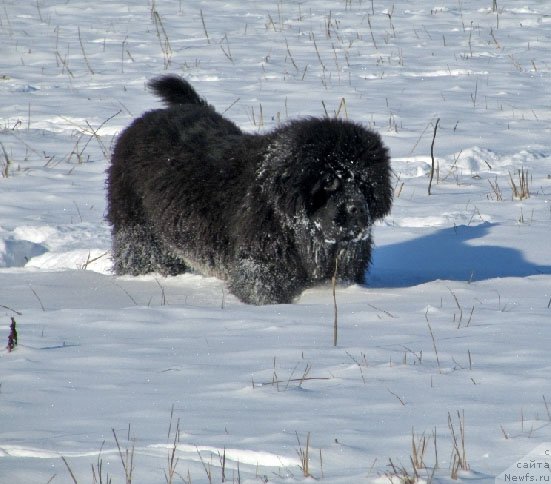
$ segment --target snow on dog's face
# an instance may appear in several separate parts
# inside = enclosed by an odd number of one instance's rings
[[[371,224],[371,218],[367,201],[362,192],[355,182],[353,173],[348,173],[341,171],[334,171],[330,166],[324,171],[320,172],[317,179],[307,179],[303,181],[302,194],[301,200],[304,206],[299,212],[307,222],[318,230],[328,244],[342,245],[361,240],[366,230]]]
[[[391,201],[388,157],[378,135],[358,125],[338,120],[321,119],[310,119],[296,122],[276,131],[267,151],[259,176],[264,186],[270,186],[269,191],[275,211],[280,217],[285,227],[294,234],[298,249],[312,278],[325,279],[334,271],[335,261],[338,255],[338,274],[343,279],[354,279],[357,268],[351,266],[358,260],[369,254],[371,243],[371,227],[373,220],[387,214]]]

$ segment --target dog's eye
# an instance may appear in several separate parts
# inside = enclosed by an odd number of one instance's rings
[[[310,191],[310,195],[307,204],[309,212],[312,213],[324,206],[327,202],[340,187],[341,183],[340,179],[336,177],[337,178],[320,179]]]
[[[307,208],[309,213],[313,213],[322,207],[326,204],[330,196],[329,192],[324,189],[319,189],[311,193],[309,200],[307,202]]]
[[[340,186],[340,180],[337,178],[335,178],[331,180],[327,180],[324,185],[324,190],[328,192],[333,192],[337,190]]]

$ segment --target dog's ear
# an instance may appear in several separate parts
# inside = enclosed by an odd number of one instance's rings
[[[273,183],[277,181],[287,183],[293,176],[293,170],[297,165],[297,158],[294,147],[294,143],[288,132],[281,131],[277,131],[272,134],[261,155],[258,166],[257,177],[262,183]]]
[[[327,168],[327,159],[331,144],[326,144],[326,140],[317,133],[313,124],[318,120],[308,119],[292,122],[278,129],[269,135],[269,139],[260,162],[258,172],[259,178],[282,187],[287,187],[286,190],[299,190],[303,188],[309,191],[317,180],[322,176]]]
[[[374,220],[382,218],[390,212],[393,196],[391,180],[391,173],[390,158],[388,150],[377,133],[366,129],[362,127],[363,132],[361,138],[361,153],[356,157],[359,165],[356,172],[362,192],[367,200],[371,216]]]
[[[393,196],[391,182],[391,173],[390,166],[386,163],[381,162],[377,164],[371,164],[362,174],[361,190],[365,197],[369,207],[370,214],[373,220],[381,219],[390,213]]]

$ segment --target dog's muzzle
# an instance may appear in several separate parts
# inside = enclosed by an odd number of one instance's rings
[[[368,206],[365,200],[361,199],[349,199],[344,202],[338,207],[334,222],[336,226],[340,228],[340,235],[339,239],[344,240],[350,240],[355,238],[371,225],[371,219]]]

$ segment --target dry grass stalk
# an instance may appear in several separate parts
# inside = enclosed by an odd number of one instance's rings
[[[551,409],[549,403],[550,402],[547,402],[545,395],[542,395],[543,400],[546,410],[547,416],[549,421],[551,421]],[[12,319],[13,321],[13,318]]]
[[[165,471],[165,479],[167,484],[171,484],[174,482],[174,478],[176,474],[176,469],[179,462],[179,458],[176,455],[177,448],[180,441],[180,420],[178,417],[174,431],[174,436],[172,440],[172,446],[169,451],[167,458],[167,471]],[[168,439],[171,440],[173,418],[174,410],[174,405],[172,405],[171,412],[170,422],[168,432]]]
[[[401,194],[405,183],[403,182],[399,183],[396,184],[394,191],[394,198],[399,198]]]
[[[392,484],[397,480],[402,484],[414,484],[418,481],[419,477],[415,468],[413,470],[413,475],[408,471],[404,465],[395,465],[389,457],[389,462],[388,466],[392,470],[385,472],[385,476],[390,482]]]
[[[3,153],[4,159],[3,165],[1,171],[3,179],[4,178],[8,178],[9,174],[9,168],[11,164],[11,161],[5,148],[3,144],[0,141],[0,149],[1,147]]]
[[[61,458],[65,465],[69,473],[74,484],[78,484],[78,482],[72,470],[64,456],[61,456]]]
[[[432,340],[433,346],[433,348],[435,352],[437,364],[439,371],[439,373],[442,373],[441,367],[439,359],[438,352],[435,339],[430,323],[428,321],[428,317],[426,313],[426,315],[427,323]]]
[[[500,428],[503,434],[505,439],[507,440],[509,439],[509,435],[508,433],[503,426],[504,425],[500,425]]]
[[[387,391],[392,395],[397,398],[399,402],[400,402],[402,406],[406,406],[406,403],[399,395],[392,391],[388,388],[387,387]]]
[[[334,273],[332,279],[332,290],[334,310],[334,322],[333,329],[334,327],[333,336],[333,343],[336,348],[338,340],[338,310],[336,298],[336,284],[337,280],[338,260],[338,256],[335,260],[335,268]]]
[[[110,148],[106,147],[101,138],[99,132],[106,124],[121,113],[123,111],[120,110],[106,119],[96,128],[93,128],[87,120],[85,122],[86,126],[82,126],[75,123],[70,119],[62,117],[66,122],[73,125],[80,133],[76,142],[71,152],[65,160],[69,162],[73,155],[76,155],[79,164],[84,161],[84,152],[92,140],[95,139],[105,159],[109,159],[110,155]],[[89,137],[83,147],[79,151],[79,141],[85,136]]]
[[[363,366],[368,367],[367,357],[366,357],[365,353],[361,352],[362,359],[363,361],[361,362],[347,351],[346,352],[346,353],[355,364],[359,367],[362,380],[364,384],[367,383],[366,379],[363,372],[362,364],[363,362]]]
[[[111,484],[112,481],[107,472],[106,476],[104,481],[103,470],[103,465],[102,452],[105,441],[101,445],[97,459],[96,466],[92,465],[93,484]]]
[[[518,178],[518,182],[515,182],[513,175],[509,172],[510,183],[513,193],[513,199],[520,200],[526,199],[530,198],[529,185],[529,180],[528,171],[522,168],[517,171]]]
[[[108,255],[109,253],[107,251],[93,258],[92,259],[91,254],[89,250],[86,261],[81,265],[79,267],[80,269],[85,270],[87,269],[89,265]]]
[[[496,201],[503,201],[502,192],[497,182],[497,177],[496,175],[496,179],[493,183],[491,180],[488,180],[492,190],[494,196]]]
[[[451,473],[450,477],[455,480],[457,479],[459,470],[469,470],[469,466],[466,459],[465,440],[465,420],[464,411],[462,412],[457,411],[457,414],[459,422],[459,436],[456,432],[452,420],[451,416],[448,412],[448,426],[451,432],[453,445],[452,456]]]
[[[56,51],[56,55],[59,62],[63,66],[62,73],[66,72],[64,71],[66,70],[68,74],[69,74],[71,78],[74,78],[74,75],[68,66],[67,61],[67,57],[63,58],[59,52],[60,51]]]
[[[233,64],[234,62],[231,52],[229,41],[229,40],[226,33],[222,39],[221,38],[220,44],[219,44],[222,51],[228,60]],[[224,42],[225,40],[226,45],[226,49],[223,47],[222,42]]]
[[[449,288],[448,289],[454,300],[459,311],[458,324],[457,328],[459,329],[461,325],[461,323],[463,319],[463,310],[459,302],[456,294]],[[454,323],[456,320],[456,314],[454,311]],[[474,311],[474,307],[473,305],[473,309]]]
[[[348,114],[346,106],[346,101],[344,97],[342,97],[337,110],[335,113],[335,118],[338,118],[342,110],[344,113],[344,117],[347,121],[348,119]]]
[[[226,455],[225,446],[221,455],[219,451],[218,454],[219,458],[221,467],[221,481],[222,483],[226,482]]]
[[[210,44],[210,41],[208,33],[205,22],[203,13],[201,8],[200,12],[201,20],[203,28],[208,44]]]
[[[12,308],[8,306],[1,304],[0,303],[0,308],[3,308],[16,314],[17,315],[22,315],[23,313]]]
[[[414,430],[412,427],[412,450],[411,459],[414,469],[422,469],[426,468],[424,461],[424,456],[427,446],[427,439],[424,432],[417,440],[415,436]]]
[[[310,437],[310,432],[308,432],[307,437],[306,444],[305,448],[303,448],[299,437],[297,432],[296,435],[299,447],[297,453],[300,459],[300,464],[299,466],[302,471],[304,477],[311,477],[309,466],[309,459]]]
[[[288,55],[291,62],[297,72],[299,71],[299,69],[296,63],[290,50],[287,38],[285,38],[285,41]]]
[[[46,310],[44,305],[41,299],[38,295],[37,293],[31,285],[29,283],[29,287],[31,291],[34,295],[38,301],[40,305],[43,312],[47,311]]]
[[[84,47],[81,35],[80,26],[78,28],[78,36],[81,49],[84,59],[90,73],[93,75],[95,74],[91,66],[86,53]]]
[[[202,464],[208,479],[209,484],[213,483],[213,478],[210,464],[206,463],[205,462],[198,448],[196,450],[200,460],[201,464]]]
[[[155,26],[157,35],[164,58],[164,66],[166,70],[171,63],[171,58],[173,51],[169,40],[168,35],[164,27],[161,17],[156,8],[155,0],[153,0],[151,8],[151,15],[153,22]]]
[[[132,476],[134,468],[134,439],[131,439],[130,430],[130,426],[129,424],[127,434],[127,441],[132,443],[130,448],[127,446],[123,451],[120,445],[116,432],[114,428],[112,428],[112,431],[119,454],[124,471],[125,475],[125,484],[131,484],[132,480]]]
[[[431,152],[431,167],[429,183],[428,188],[428,195],[431,195],[431,188],[435,170],[434,148],[435,140],[439,123],[440,119],[441,118],[437,118],[434,128],[433,135],[430,152]]]

